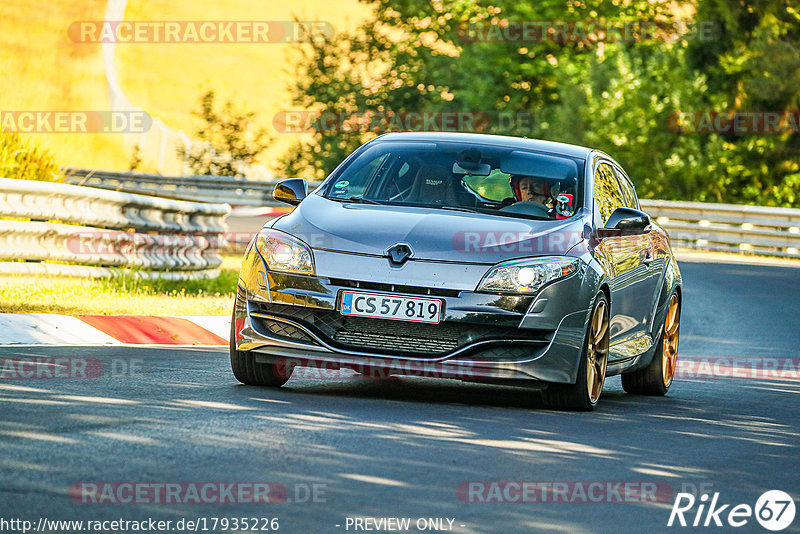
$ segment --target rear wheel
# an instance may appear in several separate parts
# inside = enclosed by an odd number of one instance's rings
[[[548,389],[543,392],[545,404],[550,408],[587,411],[593,409],[599,401],[604,383],[607,368],[609,344],[609,308],[607,298],[601,292],[596,298],[587,330],[586,340],[576,382],[575,384],[549,384]]]
[[[285,384],[291,376],[293,368],[280,364],[278,359],[275,363],[264,364],[256,361],[254,354],[249,352],[236,350],[235,339],[235,322],[232,318],[231,324],[230,351],[231,368],[236,379],[243,384],[250,385],[279,387]]]
[[[673,380],[677,362],[680,321],[680,302],[677,294],[673,293],[670,298],[667,313],[661,333],[656,351],[650,364],[645,368],[622,375],[622,386],[627,393],[657,396],[662,396],[666,394]]]

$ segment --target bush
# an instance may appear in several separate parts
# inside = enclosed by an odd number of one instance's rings
[[[63,176],[52,154],[40,147],[30,140],[24,138],[17,132],[0,130],[0,177],[45,181],[57,181]]]

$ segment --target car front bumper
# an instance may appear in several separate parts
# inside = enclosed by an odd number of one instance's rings
[[[245,255],[238,287],[233,320],[233,335],[237,350],[254,352],[257,361],[268,363],[280,360],[295,365],[318,365],[349,368],[362,372],[380,370],[385,373],[510,383],[516,381],[531,385],[541,382],[575,383],[592,298],[585,289],[585,268],[571,276],[545,287],[535,296],[504,295],[438,287],[412,286],[370,282],[375,278],[359,272],[357,256],[348,278],[296,275],[270,272],[252,245]],[[442,322],[436,325],[393,320],[344,317],[337,310],[342,289],[442,299],[444,307]]]

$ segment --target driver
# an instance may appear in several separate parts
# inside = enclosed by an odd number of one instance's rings
[[[551,185],[549,181],[543,178],[533,176],[521,175],[511,175],[510,182],[517,202],[529,201],[536,202],[544,205],[551,210],[554,208],[554,200]]]
[[[510,183],[514,193],[514,197],[505,199],[502,204],[502,209],[507,208],[518,211],[514,206],[524,207],[526,203],[534,204],[546,210],[548,216],[553,219],[564,219],[573,215],[573,193],[561,193],[562,186],[559,181],[530,175],[511,174]]]

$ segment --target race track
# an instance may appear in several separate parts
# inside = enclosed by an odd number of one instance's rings
[[[800,507],[800,380],[793,378],[707,377],[678,379],[665,399],[625,395],[618,377],[608,380],[599,408],[590,414],[546,411],[535,394],[523,389],[424,379],[295,378],[279,390],[239,386],[230,372],[226,349],[122,347],[0,347],[3,357],[77,357],[100,360],[108,377],[80,380],[0,380],[0,517],[51,520],[154,519],[169,520],[209,518],[279,518],[279,532],[304,533],[355,532],[347,517],[401,517],[453,519],[452,532],[660,532],[706,530],[666,526],[675,493],[690,489],[719,494],[720,503],[753,505],[766,489],[788,491]],[[800,268],[692,262],[681,264],[685,289],[679,358],[743,357],[795,362],[800,354]],[[207,482],[274,482],[287,489],[287,501],[270,504],[86,504],[69,489],[83,482]],[[570,484],[570,502],[473,502],[463,490],[470,481],[533,481]],[[583,502],[572,490],[606,482],[653,483],[659,490],[656,502],[619,502],[611,492],[600,502]],[[736,532],[766,532],[753,518]],[[309,488],[317,490],[317,502],[306,495]],[[799,531],[800,518],[787,531]]]

